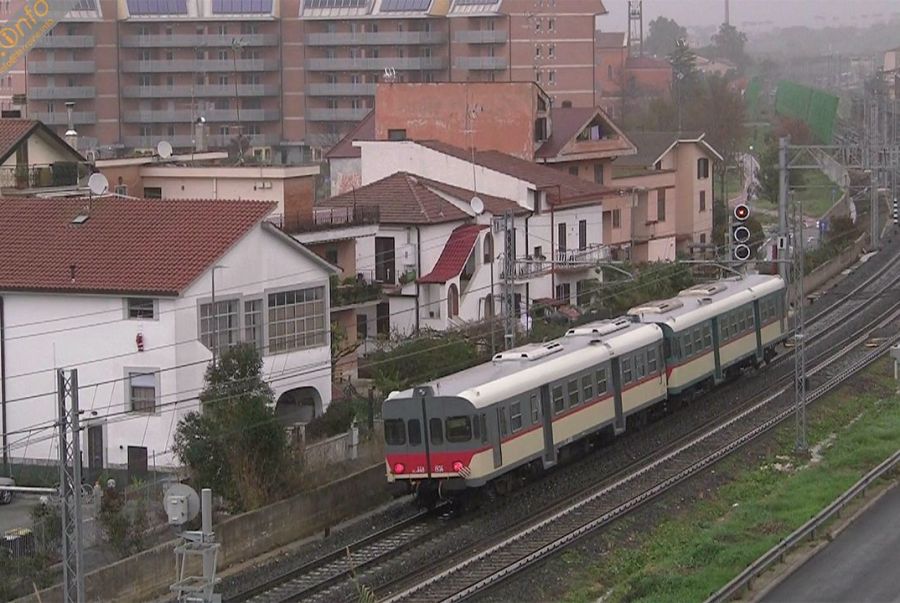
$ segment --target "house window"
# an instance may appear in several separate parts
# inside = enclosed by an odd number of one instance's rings
[[[697,179],[705,179],[709,177],[709,158],[699,158],[697,161]]]
[[[388,129],[388,140],[395,141],[401,141],[406,140],[406,129]]]
[[[357,339],[360,340],[367,338],[368,334],[368,326],[367,315],[363,314],[356,314],[356,327]]]
[[[200,342],[209,349],[220,352],[239,342],[240,338],[239,309],[238,300],[230,300],[216,301],[214,312],[212,303],[205,303],[200,305]]]
[[[269,347],[270,354],[324,345],[326,341],[325,336],[325,298],[324,288],[322,286],[277,293],[268,295]]]
[[[665,222],[666,218],[666,189],[662,188],[657,190],[657,222]]]
[[[613,209],[612,212],[612,226],[615,230],[621,228],[621,209]]]
[[[551,17],[551,18],[548,19],[548,30],[553,31],[554,31],[555,27],[555,19]]]
[[[702,211],[706,211],[706,191],[700,191],[699,196],[699,211],[704,212]]]
[[[155,319],[155,303],[153,299],[147,298],[127,298],[127,315],[128,319]]]
[[[388,302],[381,302],[376,307],[376,330],[378,335],[386,336],[390,334],[390,307]]]
[[[490,264],[493,262],[494,252],[493,238],[491,233],[489,231],[485,236],[483,244],[483,264]]]
[[[551,70],[548,74],[548,81],[551,85],[555,83],[555,70]]]
[[[143,198],[149,198],[162,199],[162,191],[161,187],[144,187],[143,192]]]
[[[326,261],[336,266],[338,262],[338,251],[337,247],[328,247],[325,252],[325,257]]]
[[[569,174],[577,177],[579,174],[579,170],[577,166],[570,166],[568,170]]]
[[[244,303],[244,342],[254,344],[258,350],[263,351],[263,317],[262,312],[263,308],[261,299],[247,300]]]
[[[555,56],[555,45],[551,44],[548,48],[548,57],[550,58],[554,58]]]
[[[151,413],[155,412],[156,400],[156,375],[152,372],[139,372],[135,371],[128,373],[129,386],[128,391],[130,412],[138,412]]]
[[[542,54],[541,46],[536,45],[535,48],[535,58],[541,58]]]
[[[579,220],[579,250],[585,250],[587,247],[587,220]]]
[[[607,66],[607,78],[610,80],[614,79],[613,78],[613,68],[611,64]]]
[[[567,304],[570,302],[571,296],[571,288],[569,283],[564,283],[556,286],[556,300]]]
[[[604,181],[603,168],[602,164],[597,163],[593,166],[594,178],[595,183],[602,185]]]
[[[706,242],[706,235],[705,233],[701,233],[699,237],[699,243],[701,244],[705,244]]]

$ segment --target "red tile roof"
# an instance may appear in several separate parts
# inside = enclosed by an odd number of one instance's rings
[[[359,140],[375,140],[375,111],[373,109],[346,135],[333,147],[326,153],[325,158],[328,159],[351,158],[357,158],[361,157],[361,148],[353,146],[353,142]]]
[[[526,215],[531,211],[519,205],[514,201],[504,198],[488,195],[478,192],[477,195],[483,202],[486,210],[492,214],[498,215],[503,213],[509,209],[513,210],[515,215]],[[419,176],[415,176],[418,180],[430,189],[440,191],[468,204],[476,193],[474,191]]]
[[[471,254],[481,230],[488,229],[488,225],[480,225],[471,224],[458,227],[453,231],[445,244],[441,254],[431,272],[418,279],[419,284],[443,284],[460,274]]]
[[[0,118],[0,162],[3,162],[12,155],[23,141],[36,131],[40,129],[71,152],[74,160],[85,160],[52,130],[41,122],[36,120],[13,118]]]
[[[469,215],[425,186],[417,177],[401,171],[392,175],[349,192],[331,198],[318,203],[318,207],[335,207],[374,206],[379,208],[380,222],[388,224],[433,224],[468,219]]]
[[[89,212],[87,199],[16,199],[0,199],[0,290],[163,295],[176,295],[182,291],[274,209],[275,204],[254,201],[175,200],[102,198],[92,200]],[[73,224],[74,217],[89,213],[89,218],[82,224]]]
[[[617,195],[616,189],[600,185],[569,174],[561,170],[544,166],[497,151],[475,151],[474,162],[478,165],[519,179],[532,184],[537,188],[546,191],[554,205],[572,205],[586,200],[595,201],[605,196]],[[444,154],[468,161],[472,161],[472,152],[437,141],[416,141],[421,145]]]
[[[552,133],[549,139],[542,144],[535,154],[535,159],[548,159],[559,158],[566,146],[576,141],[576,137],[598,116],[603,123],[603,130],[615,137],[599,141],[587,141],[587,143],[594,144],[596,153],[607,157],[615,153],[632,154],[636,151],[623,132],[620,137],[615,138],[619,132],[605,113],[599,108],[560,107],[551,109]],[[603,148],[597,147],[598,143]]]

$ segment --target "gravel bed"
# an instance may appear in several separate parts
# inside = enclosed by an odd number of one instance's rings
[[[594,451],[577,462],[551,471],[542,479],[527,485],[508,498],[485,504],[480,511],[462,518],[447,521],[446,537],[395,557],[390,563],[360,576],[362,582],[374,588],[380,597],[387,594],[380,587],[425,566],[447,567],[453,555],[469,551],[483,539],[492,538],[519,525],[538,511],[578,493],[586,486],[597,482],[634,462],[647,457],[665,444],[686,435],[704,423],[737,406],[745,400],[746,392],[759,391],[793,370],[793,362],[784,362],[763,370],[746,374],[737,382],[716,390],[661,421],[628,433],[611,444]],[[392,506],[339,529],[334,529],[328,538],[299,546],[274,557],[267,558],[237,575],[222,580],[222,592],[227,596],[311,561],[324,554],[341,548],[415,513],[411,504],[396,503]],[[817,300],[814,310],[843,300],[855,284],[875,272],[891,258],[884,252],[862,265]],[[829,350],[846,337],[846,328],[872,314],[870,310],[841,323],[839,328],[808,348],[809,359],[819,350]],[[328,592],[329,601],[354,599],[355,592],[346,585]],[[654,503],[617,525],[629,525],[660,503]],[[513,600],[521,597],[505,597],[497,600]],[[688,494],[696,494],[693,487],[688,489]]]

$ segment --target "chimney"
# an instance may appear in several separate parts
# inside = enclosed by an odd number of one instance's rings
[[[72,148],[77,149],[78,147],[78,136],[74,126],[73,108],[76,104],[72,101],[65,102],[67,113],[67,120],[68,128],[65,134],[65,140]]]
[[[205,126],[206,119],[201,116],[195,121],[195,152],[199,153],[206,152],[207,148]]]

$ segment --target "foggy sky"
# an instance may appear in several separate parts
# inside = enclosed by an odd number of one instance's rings
[[[730,0],[731,23],[749,34],[781,27],[800,26],[819,28],[834,26],[867,26],[876,22],[883,22],[900,17],[900,0],[792,0]],[[724,21],[725,0],[643,0],[644,25],[646,34],[648,23],[659,16],[668,17],[687,27],[716,26]],[[627,0],[604,0],[604,5],[610,13],[597,20],[599,29],[607,31],[627,31]]]

